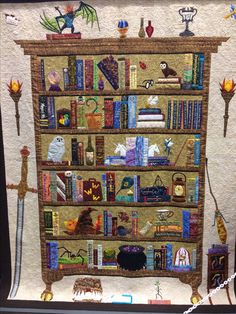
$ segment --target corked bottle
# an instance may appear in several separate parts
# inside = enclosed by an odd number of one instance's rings
[[[144,22],[144,18],[141,18],[140,29],[138,35],[140,38],[144,38],[145,36]]]

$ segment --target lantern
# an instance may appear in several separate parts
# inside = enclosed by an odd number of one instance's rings
[[[176,202],[185,202],[186,200],[186,176],[182,173],[174,173],[172,177],[172,200]]]

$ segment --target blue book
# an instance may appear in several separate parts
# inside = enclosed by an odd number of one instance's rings
[[[198,101],[197,112],[197,125],[196,129],[201,129],[202,119],[202,101]]]
[[[154,250],[153,245],[148,245],[146,249],[146,269],[149,270],[154,270]]]
[[[159,108],[143,108],[139,109],[139,114],[142,115],[149,114],[147,115],[154,114],[161,114],[161,109]]]
[[[182,115],[183,117],[182,112],[183,107],[182,105],[182,101],[179,101],[178,106],[178,112],[177,127],[179,129],[181,129],[182,123]]]
[[[197,89],[202,90],[203,88],[203,84],[204,68],[204,63],[205,59],[204,54],[199,54],[198,72],[197,81],[198,84]]]
[[[107,194],[106,179],[106,174],[102,174],[102,200],[106,202],[107,200]]]
[[[183,232],[182,234],[183,238],[190,238],[190,212],[186,210],[183,210],[182,212],[183,228]]]
[[[138,175],[134,175],[134,202],[139,202],[140,200],[140,176]]]
[[[143,161],[144,145],[144,137],[142,136],[137,136],[136,139],[136,144],[135,161],[135,165],[137,166],[141,166],[143,165]]]
[[[187,125],[188,127],[187,122],[187,102],[185,101],[183,101],[183,128],[186,129],[187,129]]]
[[[55,105],[55,101],[54,96],[53,98],[52,96],[47,98],[48,112],[48,128],[51,129],[56,129],[56,120]]]
[[[77,180],[77,177],[75,173],[73,173],[72,176],[72,200],[73,202],[77,202],[77,188],[76,184]]]
[[[104,232],[104,236],[107,236],[108,234],[108,212],[109,211],[105,210],[103,212],[103,220]]]
[[[56,241],[46,242],[47,249],[48,267],[48,268],[53,269],[58,269],[58,242]]]
[[[194,150],[194,164],[195,166],[199,166],[200,164],[200,140],[201,136],[202,135],[199,134],[195,135]]]
[[[172,244],[168,243],[167,243],[165,247],[166,247],[166,270],[172,270]]]
[[[195,202],[198,203],[199,197],[199,178],[200,177],[196,176],[195,181]]]
[[[173,107],[173,114],[172,125],[172,129],[176,129],[177,117],[177,102],[178,101],[174,100]]]
[[[113,213],[109,212],[107,214],[107,236],[112,236],[112,214]]]
[[[131,96],[128,96],[128,128],[136,128],[136,118],[137,102],[137,96],[133,95],[129,95]]]
[[[167,129],[170,129],[171,125],[171,108],[172,110],[171,106],[172,108],[171,100],[168,100],[168,106],[167,121]]]
[[[197,125],[198,113],[198,101],[196,100],[194,100],[194,105],[193,114],[193,118],[192,127],[193,129],[197,129]]]
[[[192,101],[188,101],[188,115],[187,124],[187,128],[190,129],[192,128],[192,117],[193,105]]]
[[[77,90],[84,90],[84,84],[83,67],[83,60],[79,59],[80,60],[76,60],[76,84]]]
[[[44,62],[44,59],[42,59],[40,60],[40,64],[41,80],[41,90],[44,91],[46,90],[45,73]]]
[[[120,119],[121,113],[121,101],[114,101],[113,104],[113,128],[116,129],[120,129],[121,123]]]

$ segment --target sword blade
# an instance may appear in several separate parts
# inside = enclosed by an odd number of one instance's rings
[[[16,295],[19,287],[21,274],[21,270],[22,252],[22,239],[23,235],[24,217],[24,199],[19,199],[18,197],[17,204],[17,217],[16,232],[15,253],[15,254],[14,277],[10,294],[10,298],[14,298]]]

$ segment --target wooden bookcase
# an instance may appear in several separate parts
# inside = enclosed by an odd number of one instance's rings
[[[209,87],[211,62],[211,53],[216,53],[220,45],[229,39],[222,37],[200,37],[186,38],[175,37],[171,38],[157,38],[147,39],[131,38],[121,39],[109,38],[73,40],[16,40],[16,43],[24,49],[24,53],[31,56],[32,93],[34,114],[37,167],[40,226],[41,253],[42,259],[42,277],[47,289],[43,292],[43,298],[52,296],[51,283],[61,280],[66,275],[91,275],[137,277],[149,276],[154,277],[175,277],[185,284],[189,284],[192,288],[191,302],[196,303],[201,297],[198,292],[198,288],[202,280],[202,259],[205,179],[205,155],[206,143]],[[203,53],[205,58],[204,69],[203,90],[146,89],[124,90],[83,91],[70,91],[52,92],[40,90],[40,59],[45,58],[56,58],[71,55],[83,56],[110,55],[131,55],[142,54],[142,58],[146,55],[163,55],[174,54],[178,55],[186,53]],[[53,96],[57,99],[65,97],[86,96],[107,96],[136,95],[140,96],[157,95],[164,97],[192,97],[200,97],[202,101],[202,126],[200,130],[147,128],[139,129],[100,129],[96,130],[82,129],[40,129],[39,120],[39,95]],[[111,166],[64,166],[60,165],[42,166],[42,136],[54,136],[58,134],[65,135],[72,137],[76,135],[103,134],[106,140],[109,136],[140,134],[148,135],[153,134],[167,136],[183,136],[201,134],[200,167],[170,166],[145,167]],[[166,172],[171,176],[173,172],[197,173],[199,177],[199,199],[198,204],[167,202],[144,203],[108,202],[85,202],[81,203],[65,202],[43,202],[41,177],[43,171],[51,171],[91,171],[95,172],[108,171],[133,173],[138,172],[146,174],[153,172]],[[125,207],[125,210],[142,207],[155,209],[163,206],[182,210],[181,208],[195,209],[199,216],[199,236],[195,239],[184,239],[180,237],[160,237],[156,238],[148,237],[127,238],[118,236],[106,237],[98,235],[79,235],[69,236],[62,233],[58,236],[49,236],[45,234],[44,223],[44,207],[57,208],[61,206],[78,210],[84,206],[107,207]],[[113,242],[136,243],[142,242],[154,244],[170,242],[174,243],[194,244],[196,248],[196,269],[188,272],[182,272],[159,270],[148,270],[130,271],[119,269],[115,270],[79,269],[52,270],[47,267],[46,248],[46,241],[52,240],[65,242],[70,241],[85,242],[90,239],[97,240],[103,243]],[[157,70],[159,72],[159,63],[156,64]]]

